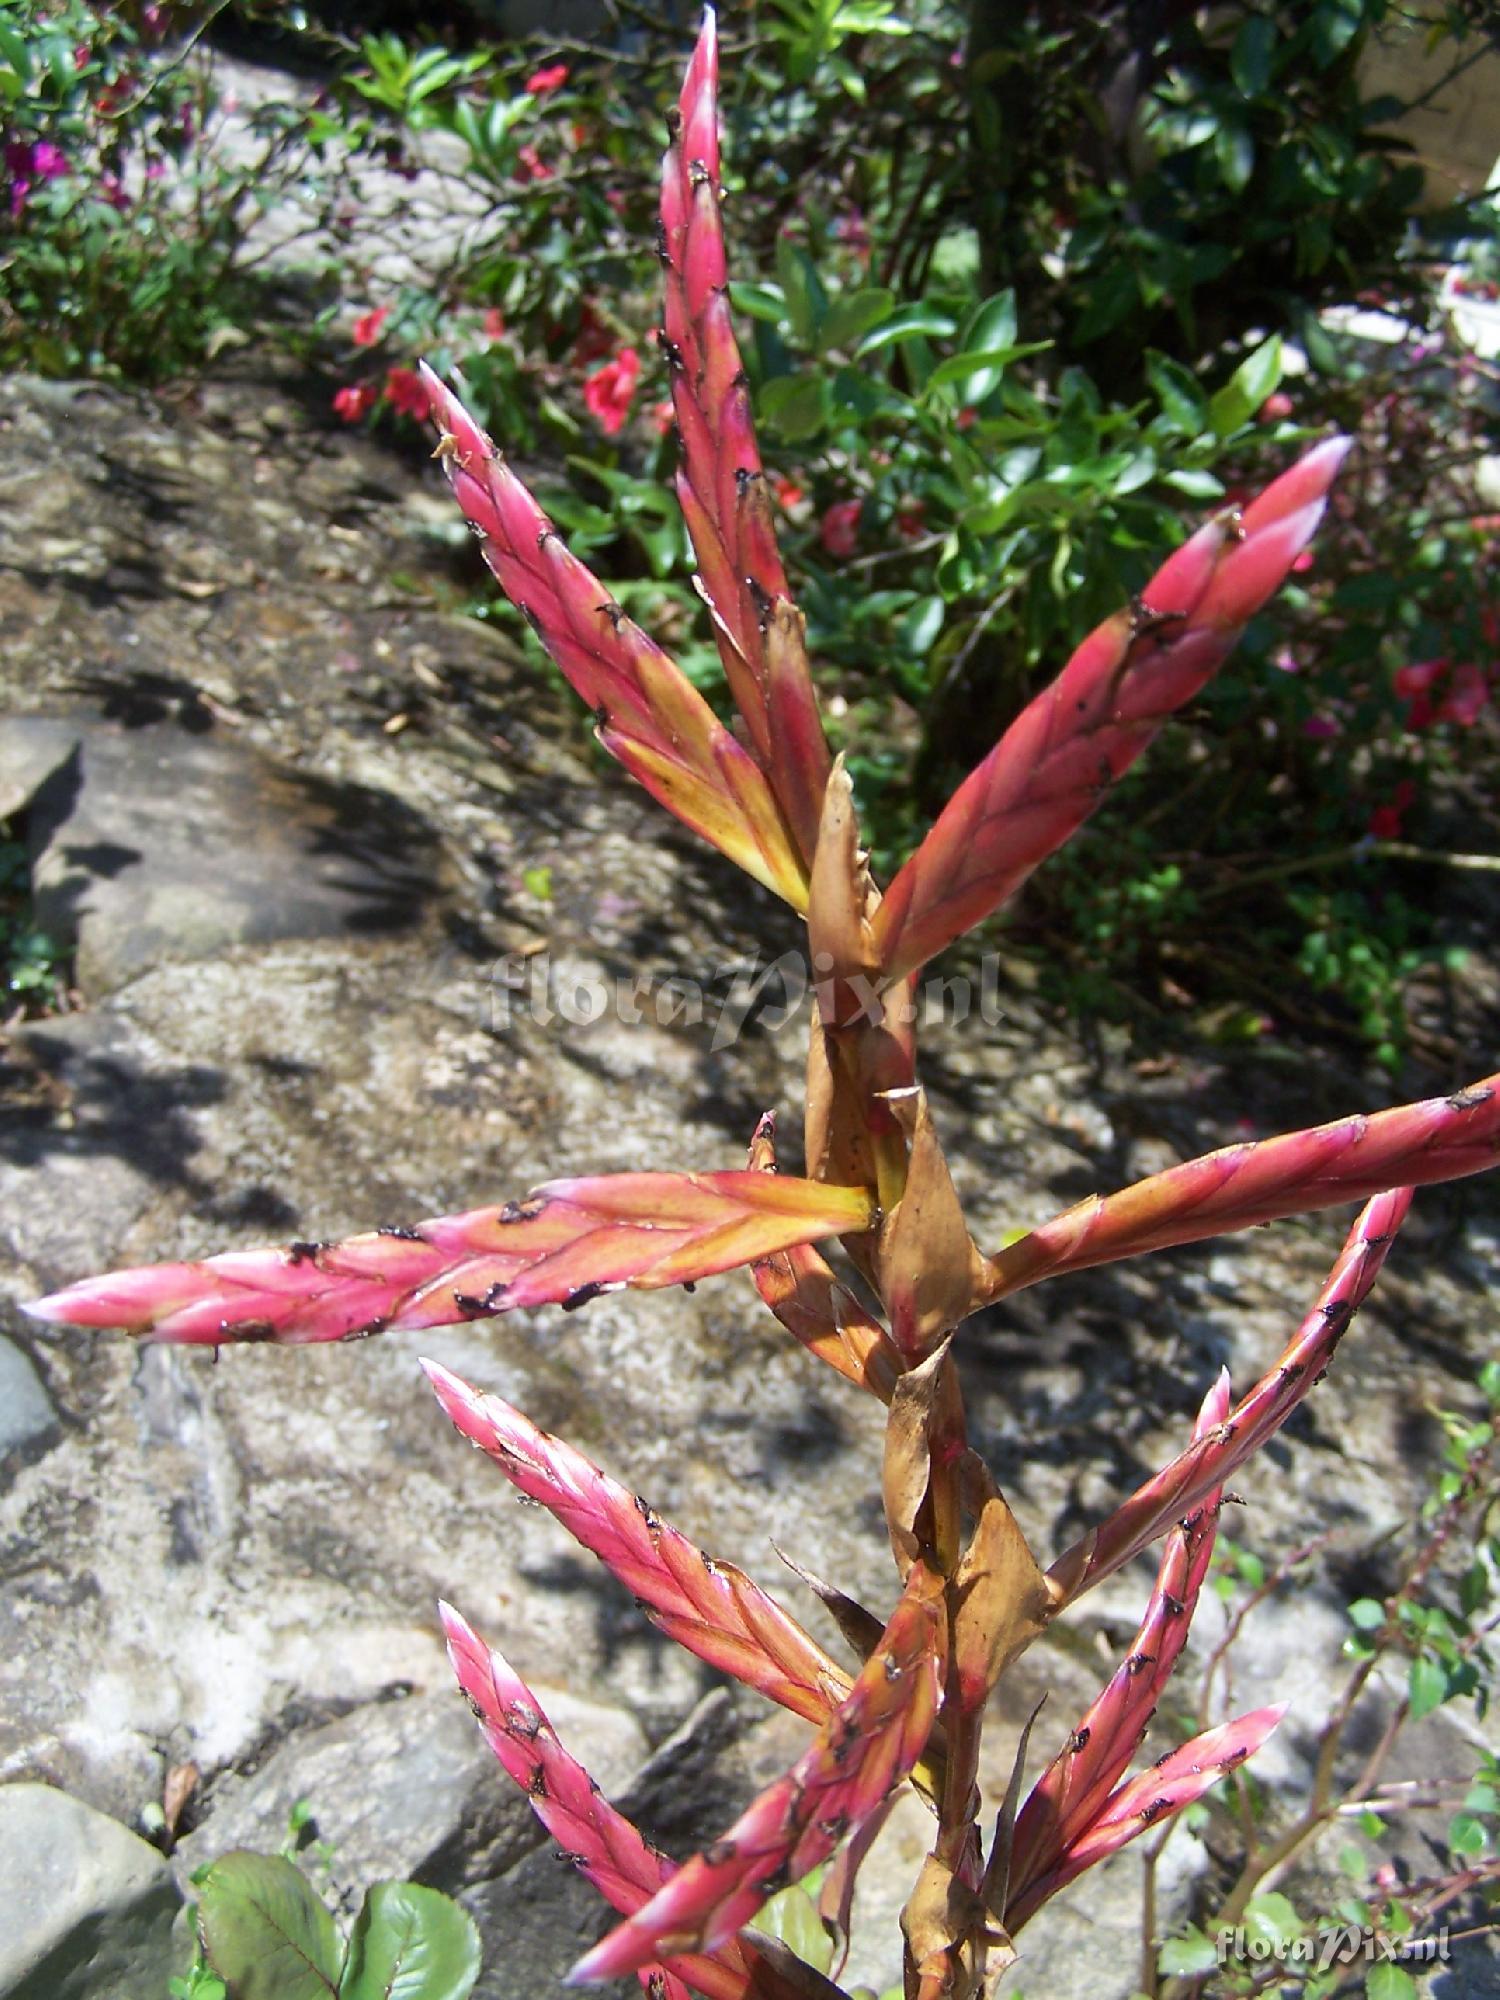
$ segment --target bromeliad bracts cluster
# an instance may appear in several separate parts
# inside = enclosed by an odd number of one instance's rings
[[[1347,444],[1319,444],[1246,507],[1219,512],[1161,567],[1142,596],[1099,627],[979,764],[884,892],[867,871],[849,779],[826,745],[798,614],[779,555],[728,303],[720,205],[714,21],[708,17],[689,69],[664,166],[660,239],[667,357],[681,453],[678,487],[739,726],[734,732],[576,557],[456,397],[429,377],[444,467],[493,571],[596,718],[599,740],[656,799],[801,914],[818,975],[801,1177],[779,1174],[769,1115],[739,1169],[643,1172],[550,1182],[518,1201],[368,1235],[120,1273],[74,1286],[32,1308],[46,1318],[179,1342],[321,1342],[453,1323],[748,1268],[765,1305],[799,1343],[889,1410],[881,1487],[900,1594],[886,1618],[819,1584],[850,1648],[841,1664],[741,1571],[711,1559],[580,1453],[439,1367],[427,1371],[443,1409],[525,1495],[549,1508],[683,1646],[802,1716],[814,1732],[804,1755],[703,1852],[676,1867],[601,1798],[514,1672],[454,1612],[443,1611],[454,1669],[501,1762],[621,1919],[574,1971],[581,1982],[636,1972],[652,1996],[836,1995],[831,1982],[743,1926],[776,1890],[836,1854],[823,1894],[830,1924],[846,1926],[854,1874],[898,1789],[910,1781],[933,1810],[932,1847],[904,1916],[908,2000],[988,1993],[1034,1911],[1081,1872],[1196,1798],[1265,1740],[1281,1712],[1264,1707],[1198,1737],[1134,1777],[1128,1769],[1186,1636],[1211,1555],[1223,1480],[1278,1429],[1318,1379],[1379,1271],[1418,1184],[1471,1173],[1500,1159],[1500,1077],[1448,1097],[1222,1150],[1070,1209],[987,1255],[966,1228],[916,1069],[911,984],[924,963],[1003,905],[1214,672],[1314,533]],[[968,1445],[954,1342],[975,1310],[1052,1275],[1346,1202],[1363,1205],[1324,1289],[1276,1364],[1238,1404],[1221,1376],[1177,1457],[1050,1563],[1029,1547],[990,1469]],[[986,1825],[976,1778],[986,1702],[1004,1670],[1082,1593],[1160,1540],[1159,1575],[1130,1653],[1024,1799],[1018,1779]],[[868,1310],[816,1247],[835,1238],[879,1307]]]

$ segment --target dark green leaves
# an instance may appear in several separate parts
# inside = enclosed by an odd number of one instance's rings
[[[480,1971],[480,1940],[472,1919],[449,1898],[436,1890],[405,1882],[383,1882],[372,1887],[358,1913],[345,1954],[331,1915],[302,1872],[288,1859],[235,1850],[195,1877],[199,1895],[196,1918],[207,1967],[223,1982],[229,2000],[467,2000]]]

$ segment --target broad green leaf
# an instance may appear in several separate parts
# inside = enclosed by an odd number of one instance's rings
[[[407,1882],[383,1882],[372,1887],[355,1922],[338,2000],[467,2000],[480,1973],[480,1936],[471,1918],[451,1899],[437,1890]]]
[[[1386,1623],[1386,1608],[1378,1601],[1368,1597],[1353,1601],[1348,1607],[1348,1615],[1351,1622],[1361,1631],[1375,1631]]]
[[[825,349],[846,347],[856,341],[875,324],[889,315],[894,305],[895,295],[887,289],[871,287],[834,299],[830,304],[824,321],[822,340]]]
[[[1224,183],[1232,192],[1239,193],[1246,187],[1254,167],[1255,147],[1251,133],[1244,125],[1224,124],[1216,131],[1214,143],[1215,154]]]
[[[827,384],[825,378],[817,374],[779,377],[763,386],[758,400],[760,417],[789,441],[798,442],[814,436],[826,424]]]
[[[879,352],[890,346],[919,337],[950,338],[956,330],[956,323],[950,316],[925,303],[916,303],[900,308],[872,330],[861,342],[857,352],[862,357]]]
[[[1274,22],[1267,14],[1251,14],[1244,22],[1237,34],[1231,56],[1231,73],[1236,87],[1244,97],[1252,98],[1262,93],[1269,83],[1277,37]]]
[[[930,652],[942,630],[945,614],[944,599],[939,595],[930,595],[921,598],[912,606],[902,621],[898,633],[898,645],[915,662],[922,662]]]
[[[999,384],[1005,367],[1013,360],[1046,349],[1051,343],[1032,342],[992,348],[968,350],[952,356],[934,368],[925,386],[928,390],[950,383],[958,383],[957,399],[960,404],[971,405],[982,403]]]
[[[234,1850],[215,1861],[198,1880],[198,1920],[206,1959],[228,1986],[231,2000],[331,2000],[337,1993],[342,1955],[332,1917],[300,1870],[286,1859]]]

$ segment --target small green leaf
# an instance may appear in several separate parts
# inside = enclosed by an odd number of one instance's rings
[[[784,1943],[795,1956],[821,1973],[827,1973],[832,1963],[833,1941],[819,1916],[816,1904],[802,1884],[794,1884],[770,1898],[751,1922],[750,1928]]]
[[[479,1976],[481,1958],[479,1933],[471,1918],[453,1900],[437,1890],[407,1882],[381,1882],[370,1890],[355,1922],[338,2000],[466,2000]]]
[[[1215,1942],[1197,1927],[1190,1926],[1183,1936],[1166,1940],[1161,1947],[1158,1960],[1158,1970],[1163,1975],[1189,1975],[1215,1971],[1219,1964],[1219,1953]]]
[[[1481,1821],[1471,1813],[1458,1813],[1450,1820],[1448,1832],[1448,1844],[1456,1855],[1473,1856],[1482,1853],[1487,1843],[1486,1831]]]
[[[760,392],[758,413],[767,425],[775,429],[788,441],[799,442],[813,437],[825,426],[827,406],[827,384],[825,378],[817,374],[779,377],[765,384]]]
[[[1372,1966],[1365,1978],[1365,2000],[1417,2000],[1418,1989],[1411,1975],[1395,1962],[1383,1961]]]
[[[198,1922],[206,1959],[229,1988],[231,2000],[329,2000],[337,1994],[341,1952],[332,1917],[299,1869],[285,1859],[236,1850],[215,1861],[199,1878]]]
[[[923,661],[930,652],[942,629],[946,608],[942,595],[931,595],[918,599],[905,615],[898,630],[898,645],[915,662]]]
[[[1448,1692],[1447,1674],[1439,1662],[1423,1654],[1411,1662],[1408,1685],[1410,1718],[1417,1721],[1440,1706]]]
[[[1247,1935],[1251,1940],[1264,1939],[1277,1951],[1302,1934],[1304,1926],[1294,1906],[1287,1897],[1277,1892],[1267,1892],[1253,1898],[1246,1908],[1245,1925]]]
[[[1364,1631],[1377,1630],[1386,1623],[1386,1613],[1384,1605],[1370,1597],[1353,1601],[1348,1608],[1348,1616],[1357,1629]]]
[[[773,285],[731,281],[729,289],[731,303],[734,308],[756,319],[779,325],[787,316],[786,301],[779,287]]]
[[[1207,419],[1207,399],[1192,373],[1178,361],[1155,351],[1147,353],[1145,365],[1146,376],[1160,403],[1163,415],[1175,431],[1189,438],[1197,437],[1204,430]]]

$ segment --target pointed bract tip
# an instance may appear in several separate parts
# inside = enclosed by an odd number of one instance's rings
[[[419,373],[429,393],[432,417],[443,437],[451,437],[461,457],[478,457],[486,460],[496,456],[496,448],[488,435],[472,416],[454,392],[424,360],[418,363]]]
[[[457,1646],[474,1642],[476,1635],[461,1614],[445,1600],[439,1598],[438,1603],[439,1616],[450,1652]]]
[[[66,1308],[67,1290],[26,1302],[19,1302],[18,1309],[31,1318],[53,1324],[68,1324]]]

